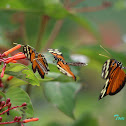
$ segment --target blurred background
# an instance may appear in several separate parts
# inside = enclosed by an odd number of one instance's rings
[[[10,48],[14,46],[13,42],[24,44],[27,44],[33,47],[39,52],[43,53],[47,59],[49,63],[50,71],[49,75],[45,78],[47,81],[42,81],[40,87],[26,86],[26,90],[29,94],[33,105],[35,116],[39,118],[38,122],[26,124],[29,126],[89,126],[104,126],[108,125],[115,126],[121,125],[122,126],[126,124],[126,120],[117,120],[113,115],[117,114],[121,117],[126,117],[126,102],[125,98],[126,94],[126,86],[117,94],[113,96],[107,96],[99,101],[98,98],[101,91],[105,82],[101,77],[101,70],[104,63],[108,58],[100,56],[98,55],[101,54],[106,55],[119,61],[123,63],[124,66],[126,66],[126,30],[125,26],[126,22],[126,0],[81,0],[51,0],[40,0],[36,2],[35,0],[19,0],[17,1],[1,0],[0,5],[0,51],[1,53]],[[82,85],[78,92],[76,96],[74,112],[75,120],[69,117],[60,111],[50,102],[46,98],[44,94],[43,87],[44,84],[48,83],[48,77],[54,77],[53,84],[56,80],[61,83],[73,82],[72,79],[63,75],[57,70],[56,65],[52,62],[53,56],[47,52],[47,48],[56,48],[62,51],[64,57],[67,62],[74,61],[78,61],[88,63],[88,65],[84,67],[76,67],[72,66],[71,69],[77,77],[77,84]],[[21,64],[22,63],[31,67],[28,60],[22,60]],[[110,52],[111,56],[103,50],[100,46],[101,45]]]

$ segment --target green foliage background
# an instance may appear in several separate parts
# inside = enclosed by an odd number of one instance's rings
[[[115,120],[114,115],[118,114],[123,117],[126,117],[125,97],[126,93],[125,88],[120,92],[116,95],[112,96],[107,96],[98,102],[98,97],[103,86],[105,82],[101,77],[101,70],[103,63],[109,58],[98,56],[99,53],[106,55],[108,55],[104,50],[100,48],[100,44],[104,46],[115,59],[122,62],[126,67],[126,51],[125,49],[126,45],[122,39],[126,32],[125,25],[126,20],[125,15],[126,11],[126,7],[124,6],[125,0],[111,0],[112,6],[109,8],[95,12],[86,12],[78,14],[73,11],[69,11],[64,8],[63,3],[65,1],[55,0],[9,0],[0,0],[0,44],[1,52],[10,48],[14,46],[12,43],[14,42],[24,44],[28,44],[34,47],[39,52],[44,53],[46,58],[49,63],[50,71],[43,81],[37,72],[34,76],[31,67],[31,63],[27,66],[16,64],[9,64],[5,72],[6,76],[5,75],[2,81],[9,84],[9,88],[6,95],[0,93],[5,98],[9,97],[14,100],[14,95],[10,93],[12,89],[13,94],[15,89],[17,91],[18,103],[20,102],[20,91],[25,96],[30,106],[31,114],[27,113],[27,117],[33,116],[33,107],[34,109],[34,117],[38,117],[39,121],[31,123],[26,124],[26,126],[85,126],[103,126],[110,125],[112,126],[125,125],[126,120],[122,121]],[[66,61],[71,61],[73,60],[69,57],[73,54],[79,54],[83,55],[87,57],[89,61],[87,66],[81,68],[75,67],[70,67],[77,77],[77,82],[75,82],[70,78],[62,74],[57,70],[56,65],[52,63],[53,57],[49,54],[45,48],[48,43],[48,40],[55,23],[60,20],[64,20],[61,28],[55,40],[50,44],[49,48],[57,48],[62,51]],[[103,41],[102,34],[100,30],[99,25],[103,25],[107,22],[115,23],[119,27],[120,31],[120,36],[121,40],[116,46],[113,44],[108,45],[108,43]],[[101,5],[103,1],[95,0],[86,0],[80,4],[78,4],[77,8],[81,7],[85,7],[96,6]],[[45,31],[39,43],[38,42],[41,27],[42,19],[46,14],[50,18]],[[90,34],[90,36],[94,38],[92,41],[96,41],[93,43],[85,43],[86,39],[85,32],[81,34],[78,29],[83,29]],[[31,90],[30,97],[23,91],[28,84],[32,84]],[[6,82],[7,75],[12,75],[15,77],[10,82]],[[16,104],[12,99],[12,104],[15,105]],[[15,33],[17,32],[21,33],[20,35]],[[38,43],[40,47],[36,48]],[[14,113],[13,116],[17,115],[17,113]],[[80,34],[80,36],[75,36]]]

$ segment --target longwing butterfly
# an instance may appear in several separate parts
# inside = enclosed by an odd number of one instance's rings
[[[39,54],[41,53],[36,53],[36,50],[33,48],[27,45],[23,46],[23,52],[27,58],[27,59],[31,61],[32,65],[33,72],[35,73],[36,72],[36,68],[39,74],[40,74],[41,78],[44,78],[44,75],[48,73],[49,70],[47,61],[46,60],[44,56],[45,55]]]
[[[69,65],[78,66],[84,66],[87,64],[78,62],[72,63],[73,62],[68,63],[66,62],[62,54],[62,52],[61,52],[57,49],[48,49],[49,52],[54,56],[55,60],[56,62],[57,60],[57,68],[64,74],[70,77],[74,77],[73,78],[76,82],[76,77],[72,72],[69,66]]]
[[[109,59],[103,64],[102,71],[102,75],[101,73],[102,78],[106,80],[106,82],[100,94],[99,99],[99,100],[106,96],[107,95],[114,95],[118,93],[124,86],[126,81],[126,75],[123,69],[124,68],[126,68],[122,66],[122,63],[114,59]]]

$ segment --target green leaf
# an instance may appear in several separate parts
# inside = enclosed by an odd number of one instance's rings
[[[74,82],[68,83],[52,82],[48,82],[44,84],[44,89],[45,95],[50,102],[54,104],[57,108],[65,114],[74,119],[74,117],[73,112],[75,104],[75,95],[78,90],[79,90],[80,86],[81,85]]]
[[[67,16],[67,10],[65,9],[60,1],[60,0],[34,0],[30,1],[32,0],[12,0],[14,1],[6,0],[1,0],[0,8],[3,9],[12,11],[11,10],[21,11],[30,12],[34,12],[50,16],[56,18],[65,18],[63,17]]]
[[[63,125],[57,122],[51,122],[46,125],[47,126],[63,126]]]
[[[65,18],[66,17],[68,13],[66,9],[65,9],[63,5],[60,1],[61,0],[43,0],[44,2],[43,1],[45,9],[45,13],[49,16],[56,18]]]
[[[59,73],[59,77],[53,79],[52,81],[56,81],[65,82],[73,82],[74,81],[73,78],[63,74],[62,72],[60,75]],[[77,77],[76,75],[76,81],[80,80],[79,79],[78,75]]]
[[[12,106],[19,106],[23,104],[25,101],[27,104],[27,109],[25,110],[26,118],[33,117],[34,112],[33,109],[32,104],[28,95],[25,91],[20,88],[16,87],[16,89],[14,86],[13,88],[9,88],[7,92],[6,93],[6,98],[10,98],[11,100]],[[22,113],[21,109],[23,108],[18,108],[13,111],[12,110],[9,112],[13,112],[11,114],[14,116],[18,115],[19,116],[20,114],[20,117]]]
[[[0,96],[2,96],[6,102],[6,96],[1,90],[0,92]]]
[[[28,67],[21,64],[15,63],[17,64],[9,63],[7,67],[6,66],[5,74],[7,74],[13,76],[26,82],[28,83],[26,84],[30,84],[39,86],[40,85],[38,80],[36,76],[34,75],[33,71],[31,71]]]
[[[98,120],[89,113],[84,113],[86,114],[81,115],[81,117],[77,120],[74,122],[75,123],[70,126],[84,126],[86,123],[86,126],[99,126],[98,121]]]
[[[18,79],[14,77],[13,79],[7,82],[10,87],[12,87],[12,86],[16,87],[28,84],[28,83],[22,80]]]

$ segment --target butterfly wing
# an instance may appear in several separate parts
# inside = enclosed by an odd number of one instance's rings
[[[35,60],[36,60],[37,64],[38,67],[39,65],[38,69],[40,67],[43,71],[44,73],[48,74],[49,69],[48,64],[44,56],[45,55],[40,54],[36,54],[37,56]]]
[[[41,63],[42,61],[44,65],[48,72],[49,70],[50,72],[47,61],[44,55],[43,54],[39,54],[41,58],[42,57],[43,58],[39,60],[41,60]]]
[[[65,65],[62,61],[58,61],[57,64],[57,68],[64,74],[70,77],[74,77],[73,78],[76,82],[76,77],[72,72],[70,69],[70,68],[66,63]]]
[[[101,77],[104,79],[107,79],[112,71],[116,68],[116,64],[115,61],[117,61],[113,59],[109,59],[103,64]],[[114,65],[115,65],[115,66],[114,67]]]
[[[39,74],[40,74],[41,78],[44,78],[45,72],[47,74],[49,70],[48,64],[44,56],[44,55],[36,53],[36,50],[35,49],[30,47],[31,46],[25,45],[23,48],[23,52],[27,58],[27,59],[31,61],[32,64],[32,68],[34,73],[36,72],[36,68]]]
[[[110,86],[108,87],[107,94],[111,95],[115,95],[117,93],[124,87],[126,79],[125,74],[125,73],[122,68],[121,70],[119,67],[114,71],[116,72],[113,72],[111,76],[114,76],[112,77],[114,78],[109,80]]]
[[[23,52],[27,58],[27,59],[31,61],[32,64],[33,60],[34,58],[35,60],[35,55],[36,51],[37,50],[33,49],[27,45],[26,45],[24,46],[23,47]]]
[[[66,63],[64,58],[62,54],[62,52],[61,52],[57,49],[48,49],[48,50],[54,57],[56,61],[57,59],[57,68],[64,74],[70,77],[74,77],[73,78],[76,82],[76,78],[75,75],[71,72],[70,68],[67,63]]]
[[[56,61],[58,58],[59,58],[63,60],[64,60],[64,58],[62,54],[62,52],[61,52],[57,49],[48,49],[48,50],[54,57]]]
[[[24,46],[23,47],[23,52],[27,58],[29,61],[30,59],[30,61],[32,64],[32,69],[35,74],[36,71],[36,64],[34,60],[35,58],[35,53],[36,53],[35,49],[33,49],[27,45],[26,45]]]
[[[99,99],[101,99],[107,95],[114,95],[120,91],[124,86],[125,85],[126,77],[125,73],[122,68],[122,64],[119,62],[115,60],[111,59],[110,59],[108,60],[107,60],[103,66],[102,71],[102,76],[105,80],[106,78],[106,82],[100,94]]]

